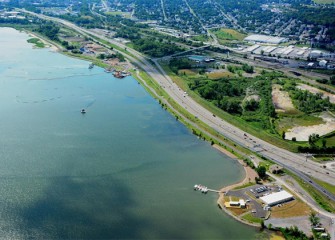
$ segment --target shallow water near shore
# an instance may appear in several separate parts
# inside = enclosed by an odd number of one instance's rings
[[[229,217],[216,206],[217,195],[213,193],[203,194],[193,191],[193,184],[203,184],[215,190],[243,179],[243,168],[235,161],[213,149],[209,144],[195,137],[190,131],[167,112],[131,77],[116,79],[99,68],[88,69],[88,62],[70,58],[46,49],[34,49],[26,42],[28,35],[9,28],[0,28],[0,115],[0,220],[0,237],[7,239],[63,239],[67,238],[108,239],[112,238],[153,239],[247,239],[257,238],[258,230],[244,225]],[[87,110],[86,114],[79,113],[82,108]]]

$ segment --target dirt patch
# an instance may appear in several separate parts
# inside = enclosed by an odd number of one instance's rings
[[[329,99],[331,103],[335,103],[335,95],[319,89],[305,84],[300,84],[296,87],[301,90],[306,90],[314,94],[320,93],[323,94],[322,98],[324,99],[328,97],[329,97]]]
[[[276,112],[287,112],[296,111],[296,110],[288,93],[289,92],[283,91],[281,90],[281,86],[277,84],[274,84],[272,87],[272,100],[276,110]]]
[[[239,208],[229,208],[229,212],[230,210],[234,215],[239,216],[249,211],[250,210],[246,208],[242,208],[238,207]]]
[[[320,135],[318,136],[322,136],[334,131],[335,131],[335,118],[329,114],[327,113],[323,113],[319,116],[325,121],[325,123],[316,125],[308,126],[298,126],[291,129],[290,129],[286,132],[285,139],[292,140],[293,137],[295,137],[297,141],[308,141],[309,136],[314,133]]]
[[[254,101],[258,102],[260,101],[260,96],[255,94],[251,95],[250,95],[246,97],[245,97],[244,101],[256,100]]]
[[[118,58],[112,58],[105,61],[105,62],[111,66],[117,66],[121,63],[120,62]]]

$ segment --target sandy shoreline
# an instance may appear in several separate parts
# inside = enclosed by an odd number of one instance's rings
[[[59,46],[57,46],[53,43],[40,36],[33,33],[29,31],[25,30],[25,31],[29,36],[33,38],[37,38],[41,40],[45,45],[46,48],[50,48],[53,51],[59,51],[61,50]]]
[[[226,192],[236,187],[241,186],[250,182],[255,182],[255,177],[258,177],[258,174],[252,168],[247,165],[241,160],[239,159],[233,154],[227,150],[218,145],[214,144],[213,147],[231,158],[237,160],[243,167],[245,171],[245,176],[243,180],[237,183],[221,188],[220,191],[221,193]]]

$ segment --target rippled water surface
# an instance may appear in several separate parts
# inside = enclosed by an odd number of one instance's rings
[[[34,49],[26,41],[29,35],[7,28],[0,28],[0,216],[0,236],[7,239],[46,238],[56,239],[73,238],[88,238],[197,239],[246,239],[255,238],[256,230],[236,222],[220,211],[216,205],[217,195],[212,193],[204,195],[191,189],[194,184],[201,183],[214,189],[242,179],[244,170],[234,161],[213,149],[209,144],[198,139],[187,129],[159,106],[132,77],[116,79],[99,68],[88,70],[88,62],[70,58],[46,49]],[[84,116],[79,112],[82,108],[88,109]]]

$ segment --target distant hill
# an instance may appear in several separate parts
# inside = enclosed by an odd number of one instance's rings
[[[321,4],[330,4],[335,3],[335,0],[312,0],[316,3]]]

